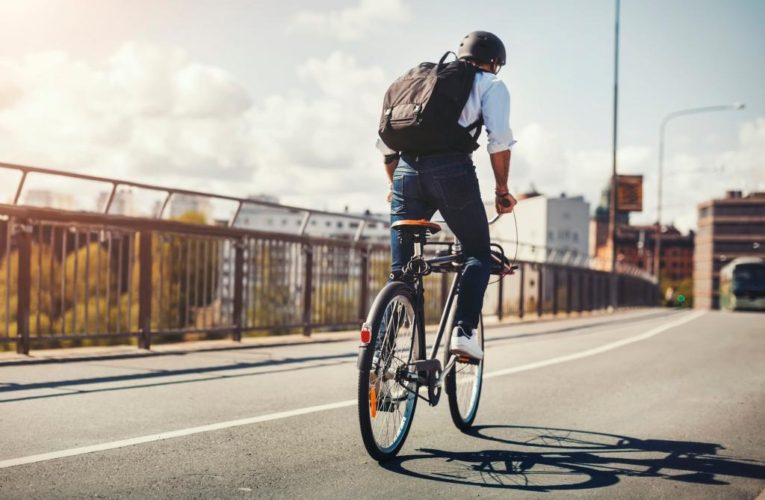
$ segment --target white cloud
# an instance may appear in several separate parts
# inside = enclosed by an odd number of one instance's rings
[[[555,196],[565,192],[567,196],[583,195],[590,203],[593,209],[599,202],[601,192],[610,179],[612,156],[610,151],[602,150],[582,150],[568,147],[559,139],[557,135],[539,123],[532,123],[522,128],[517,135],[518,143],[513,150],[512,170],[510,182],[516,191],[523,192],[533,186],[542,193]],[[629,146],[619,149],[618,164],[619,171],[625,173],[642,173],[652,151],[648,148]]]
[[[203,187],[207,183],[199,179],[249,179],[257,164],[251,147],[248,112],[252,105],[245,89],[233,76],[220,69],[195,63],[180,49],[126,42],[103,66],[91,65],[60,52],[34,54],[19,61],[1,60],[0,99],[0,157],[3,161],[39,165],[111,177],[122,177],[150,183],[171,183],[180,179],[188,187]]]
[[[287,202],[337,210],[350,203],[353,209],[384,208],[385,182],[379,156],[373,145],[382,96],[388,82],[381,68],[360,66],[352,57],[337,51],[322,59],[309,59],[296,69],[295,87],[251,105],[247,92],[234,76],[218,68],[196,64],[180,49],[128,42],[102,65],[87,64],[60,52],[33,55],[20,61],[2,60],[0,87],[0,161],[35,165],[149,183],[244,196],[251,193],[270,193]],[[0,179],[4,191],[12,190],[12,183]]]
[[[381,68],[360,66],[353,58],[340,52],[334,52],[325,59],[310,59],[296,70],[303,87],[269,98],[258,112],[253,114],[254,127],[257,131],[256,139],[264,168],[256,175],[256,184],[273,186],[274,192],[283,193],[286,201],[307,203],[318,208],[340,209],[346,202],[356,209],[382,207],[386,186],[379,153],[374,147],[382,97],[388,82]]]
[[[752,190],[765,191],[765,118],[757,118],[756,120],[742,124],[739,133],[739,148],[734,151],[725,152],[718,157],[717,162],[725,168],[725,172],[732,174],[732,181],[740,185],[734,187],[747,191]]]
[[[299,32],[325,36],[347,41],[360,39],[374,29],[381,30],[390,25],[385,22],[398,23],[406,21],[411,18],[411,10],[404,0],[361,0],[359,4],[338,10],[331,11],[305,10],[299,11],[294,17],[288,31],[292,33]]]

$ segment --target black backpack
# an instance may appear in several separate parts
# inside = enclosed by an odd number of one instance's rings
[[[467,127],[458,124],[458,120],[471,92],[476,73],[481,70],[471,63],[460,59],[444,64],[445,59],[452,52],[447,52],[437,64],[425,62],[410,70],[391,84],[385,95],[379,129],[379,136],[387,146],[399,152],[425,154],[448,152],[472,153],[478,147],[477,139],[481,132],[482,118]],[[477,127],[475,135],[468,131]]]

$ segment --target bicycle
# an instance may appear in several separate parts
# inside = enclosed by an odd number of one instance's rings
[[[444,388],[448,398],[451,418],[456,427],[464,431],[471,427],[476,417],[482,389],[483,361],[450,354],[449,347],[464,258],[459,242],[428,241],[428,236],[440,232],[439,224],[424,220],[401,220],[392,224],[392,229],[409,233],[414,236],[414,255],[404,268],[402,278],[389,282],[378,294],[360,331],[361,343],[357,363],[359,372],[358,395],[359,422],[363,441],[370,456],[379,461],[390,460],[399,452],[410,430],[418,399],[424,399],[431,406],[437,406]],[[455,273],[444,307],[431,353],[426,357],[423,277],[431,273]],[[491,274],[507,276],[517,269],[505,256],[501,245],[491,243],[492,266]],[[425,246],[443,246],[433,257],[425,257]],[[477,329],[480,345],[484,345],[483,322],[480,316]],[[439,347],[446,332],[446,341],[442,361],[438,357]],[[427,397],[420,394],[420,387],[427,387]],[[489,224],[499,219],[498,214]]]

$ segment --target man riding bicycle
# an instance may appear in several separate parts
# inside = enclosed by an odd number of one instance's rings
[[[458,59],[467,62],[474,73],[467,97],[456,125],[465,141],[452,141],[447,147],[431,148],[414,146],[396,151],[386,144],[384,130],[396,117],[392,107],[385,111],[377,148],[385,155],[385,168],[390,184],[391,222],[408,219],[430,219],[437,209],[461,244],[465,260],[450,347],[450,353],[481,360],[484,353],[477,339],[476,331],[490,272],[490,245],[488,224],[471,155],[477,147],[476,140],[484,124],[488,137],[488,150],[495,179],[495,207],[498,214],[510,213],[516,203],[507,186],[512,146],[515,142],[509,123],[510,109],[510,95],[505,83],[496,76],[507,60],[503,42],[491,33],[476,30],[463,38],[457,54]],[[392,267],[391,279],[401,278],[404,267],[413,255],[413,235],[391,230]],[[445,68],[443,58],[434,71]],[[418,103],[413,109],[417,114],[421,111]],[[422,121],[418,116],[417,126]]]

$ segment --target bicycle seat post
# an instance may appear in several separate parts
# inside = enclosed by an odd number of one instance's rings
[[[421,257],[424,253],[424,246],[427,240],[427,231],[423,230],[415,234],[414,249],[414,257]]]

